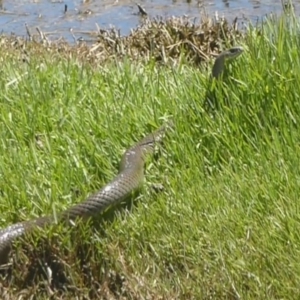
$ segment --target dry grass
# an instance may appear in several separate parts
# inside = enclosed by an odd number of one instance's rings
[[[215,21],[205,16],[200,24],[195,24],[189,19],[184,17],[178,18],[173,17],[169,19],[165,20],[159,18],[152,20],[147,19],[143,24],[137,28],[132,30],[128,36],[121,36],[118,30],[114,29],[106,30],[99,29],[97,36],[98,41],[94,44],[90,45],[84,42],[79,42],[75,45],[71,45],[63,40],[51,41],[40,31],[38,35],[31,36],[27,39],[11,36],[13,37],[1,36],[0,41],[1,52],[7,53],[1,57],[3,60],[7,56],[18,58],[24,61],[29,61],[31,56],[40,57],[48,56],[69,59],[73,59],[93,65],[101,64],[122,59],[126,57],[133,61],[142,61],[147,62],[151,60],[161,63],[174,65],[178,64],[183,60],[190,63],[197,64],[206,59],[211,55],[217,54],[223,49],[237,44],[242,37],[242,33],[238,30],[236,21],[230,24],[225,20]]]

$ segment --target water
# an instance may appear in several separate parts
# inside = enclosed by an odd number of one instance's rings
[[[37,34],[37,26],[52,39],[63,37],[70,41],[82,37],[87,40],[93,39],[87,32],[96,32],[97,29],[96,24],[102,28],[108,28],[112,25],[121,30],[121,34],[125,35],[129,33],[131,28],[134,28],[141,23],[142,18],[138,13],[138,9],[134,1],[126,0],[47,0],[0,0],[0,24],[2,32],[8,34],[13,33],[19,36],[27,36],[26,23],[31,34]],[[237,16],[240,20],[245,20],[249,19],[253,22],[271,12],[279,14],[282,12],[282,5],[280,0],[268,0],[264,1],[254,0],[173,0],[143,0],[138,2],[146,11],[150,17],[161,16],[167,17],[172,16],[180,16],[187,15],[191,17],[199,18],[202,12],[206,11],[210,16],[214,16],[216,12],[220,16],[224,16],[231,21]],[[294,2],[296,11],[299,11],[300,5],[300,0]]]

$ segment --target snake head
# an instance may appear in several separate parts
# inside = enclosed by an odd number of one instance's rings
[[[241,54],[243,53],[244,49],[240,46],[234,46],[236,47],[228,48],[230,49],[224,51],[220,54],[217,57],[213,66],[212,71],[212,76],[213,78],[217,78],[223,73],[224,69],[224,65],[226,60],[229,59],[233,59],[237,57]]]
[[[237,57],[242,54],[244,50],[243,47],[239,46],[234,46],[236,47],[233,47],[225,51],[224,50],[224,55],[226,59],[233,59]]]

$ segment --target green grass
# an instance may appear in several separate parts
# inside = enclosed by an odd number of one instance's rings
[[[96,227],[81,225],[75,233],[59,226],[50,229],[52,249],[60,263],[51,265],[55,283],[63,271],[66,291],[59,285],[50,285],[55,295],[100,295],[104,298],[154,299],[297,299],[299,293],[300,267],[299,259],[300,251],[299,185],[300,137],[299,125],[300,107],[300,83],[299,35],[300,23],[296,20],[283,18],[264,24],[262,31],[251,27],[244,41],[245,53],[229,66],[229,77],[222,85],[218,85],[216,93],[222,104],[223,98],[229,100],[229,107],[223,106],[213,119],[202,110],[209,74],[184,64],[174,68],[125,63],[94,68],[58,59],[54,62],[49,59],[32,58],[30,66],[11,59],[2,63],[0,82],[0,177],[0,229],[15,222],[58,212],[83,199],[107,183],[115,175],[121,155],[126,148],[172,117],[176,129],[170,133],[158,159],[149,158],[146,173],[147,183],[131,209],[117,209],[114,219],[108,219]],[[9,285],[18,291],[23,288],[47,297],[45,280],[40,284],[43,273],[31,279],[37,286],[25,284],[24,274],[35,274],[35,270],[26,271],[27,265],[16,264],[14,276]],[[154,193],[150,184],[159,182],[165,187],[161,193]]]

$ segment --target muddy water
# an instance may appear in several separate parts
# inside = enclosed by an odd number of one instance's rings
[[[219,17],[224,16],[232,21],[236,16],[241,21],[249,19],[253,22],[269,13],[274,12],[280,14],[282,10],[281,0],[195,0],[143,0],[139,1],[121,0],[0,0],[0,25],[1,31],[8,34],[13,33],[20,36],[27,36],[26,23],[31,34],[37,34],[36,28],[38,27],[52,39],[63,37],[70,41],[80,38],[87,40],[92,40],[92,36],[86,33],[97,30],[96,23],[102,28],[108,28],[112,25],[121,30],[122,35],[128,34],[131,28],[135,28],[142,20],[135,2],[140,3],[150,17],[160,16],[167,17],[172,15],[177,16],[187,15],[191,17],[199,18],[204,11],[213,16],[217,12]],[[300,8],[300,0],[294,2],[297,12]]]

